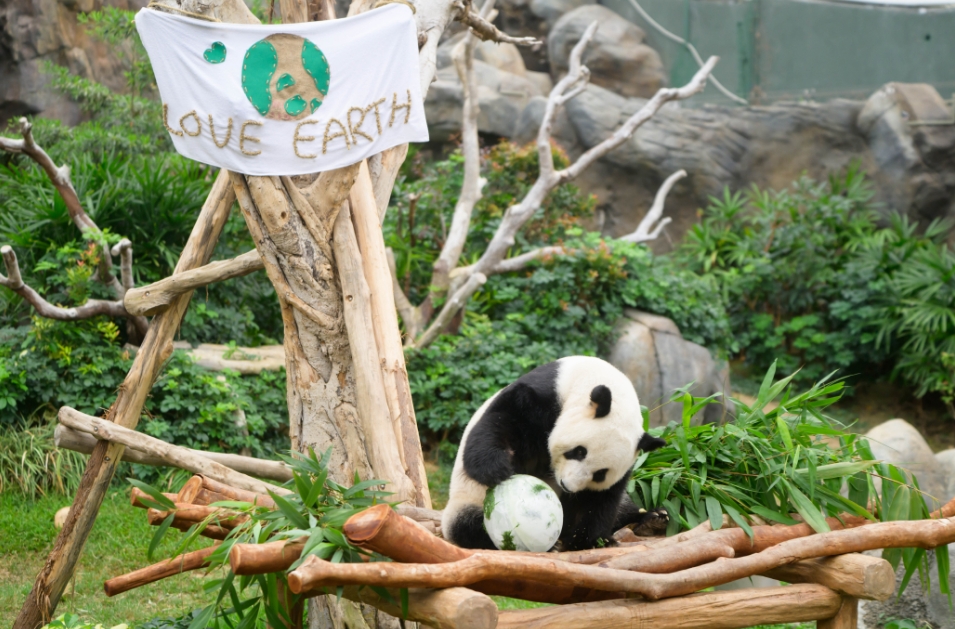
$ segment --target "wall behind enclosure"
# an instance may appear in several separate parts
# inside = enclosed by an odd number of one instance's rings
[[[650,16],[670,31],[694,43],[703,58],[715,54],[722,57],[714,75],[731,91],[756,103],[801,99],[826,100],[836,97],[864,99],[886,82],[930,83],[947,99],[955,92],[955,6],[896,6],[851,2],[795,0],[638,0]],[[628,0],[599,0],[603,4],[645,29],[647,42],[661,54],[672,85],[685,84],[697,67],[686,48],[662,36],[637,13]],[[693,102],[731,102],[714,89],[709,88]]]

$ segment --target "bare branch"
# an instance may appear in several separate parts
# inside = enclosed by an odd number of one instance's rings
[[[123,293],[122,298],[126,292],[134,287],[134,280],[132,270],[132,243],[124,237],[120,242],[113,246],[110,252],[111,255],[120,257],[121,282]]]
[[[668,217],[661,220],[662,213],[667,195],[677,181],[687,176],[686,171],[681,169],[668,177],[657,191],[653,203],[635,231],[620,238],[620,240],[637,243],[655,240],[659,235],[664,227],[670,223],[672,219]],[[654,224],[659,222],[654,229]]]
[[[23,282],[16,255],[11,247],[4,245],[0,250],[6,268],[7,276],[0,275],[0,285],[7,287],[21,297],[34,308],[41,317],[64,321],[74,321],[88,319],[96,316],[103,315],[114,317],[130,317],[121,301],[89,300],[81,306],[69,308],[64,308],[50,304],[35,290]]]
[[[671,101],[686,99],[702,91],[706,85],[706,81],[718,61],[718,57],[712,55],[703,66],[685,86],[678,88],[662,88],[608,138],[588,150],[573,164],[559,173],[561,183],[574,179],[594,162],[605,155],[631,137],[636,130],[651,118],[665,104]]]
[[[456,267],[466,244],[473,209],[481,197],[481,192],[484,182],[480,176],[480,160],[478,126],[479,107],[478,85],[474,69],[474,51],[477,41],[472,32],[467,32],[465,36],[452,50],[452,58],[463,88],[462,127],[462,152],[464,159],[464,177],[459,197],[455,205],[450,229],[441,252],[433,267],[431,282],[433,297],[439,297],[446,293],[450,282],[449,272]],[[494,0],[487,0],[481,10],[481,15],[488,15],[493,9]]]
[[[438,316],[433,321],[426,331],[411,346],[417,348],[425,347],[438,337],[451,320],[467,303],[471,297],[486,281],[486,275],[479,273],[475,273],[470,276],[465,284],[455,292]]]
[[[485,18],[486,14],[478,14],[473,11],[470,0],[457,0],[451,5],[459,11],[458,20],[469,27],[476,36],[485,41],[492,41],[500,43],[510,43],[515,45],[531,47],[535,49],[542,45],[541,41],[533,37],[513,37],[502,32]]]

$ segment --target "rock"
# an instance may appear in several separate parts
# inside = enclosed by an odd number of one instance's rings
[[[477,125],[481,132],[510,137],[514,134],[517,122],[530,99],[541,94],[536,84],[525,77],[501,70],[481,61],[475,61],[474,65],[478,86],[480,112]],[[445,141],[453,134],[460,132],[463,92],[454,67],[444,67],[438,71],[436,81],[432,84],[425,102],[425,109],[432,141]]]
[[[520,76],[525,76],[527,72],[525,65],[517,46],[509,43],[498,43],[490,41],[480,41],[475,47],[474,58],[498,69]],[[448,38],[440,44],[437,53],[436,63],[438,68],[453,68],[452,50],[461,40],[465,33],[461,32]]]
[[[893,419],[880,424],[866,433],[873,455],[878,459],[897,465],[914,474],[918,479],[920,488],[928,494],[940,499],[947,492],[947,480],[945,470],[917,429],[903,419]],[[929,502],[929,508],[934,509],[940,507]]]
[[[918,123],[943,121],[952,119],[951,109],[932,86],[925,84],[888,83],[870,96],[858,117],[858,128],[867,138],[877,164],[883,192],[894,206],[917,216],[912,217],[927,221],[952,215],[955,201],[955,125],[927,125]]]
[[[134,11],[145,6],[147,0],[75,0],[60,2],[56,0],[11,0],[4,4],[0,18],[0,84],[4,88],[0,94],[0,119],[4,122],[15,116],[37,114],[74,124],[84,117],[76,103],[50,87],[50,75],[44,72],[43,65],[48,62],[67,67],[81,77],[98,81],[115,90],[123,91],[126,85],[123,73],[129,67],[120,59],[132,52],[128,45],[114,47],[92,38],[77,20],[78,13],[101,9],[105,5]]]
[[[548,95],[553,88],[553,82],[549,74],[545,72],[536,72],[527,70],[524,75],[533,83],[537,86],[541,94]]]
[[[543,20],[547,24],[548,28],[552,28],[557,21],[565,14],[581,6],[592,5],[596,4],[594,0],[531,0],[530,5],[530,9],[532,13]]]
[[[707,349],[684,339],[673,321],[663,317],[627,308],[624,318],[617,323],[618,338],[610,352],[608,360],[630,378],[643,405],[651,409],[650,425],[655,427],[667,425],[671,421],[681,422],[682,409],[680,404],[665,404],[674,391],[691,383],[695,383],[690,390],[694,396],[705,397],[718,392],[730,394],[728,365],[715,362]],[[711,404],[693,418],[694,424],[716,422],[727,412],[733,413],[732,405],[728,401],[725,409],[723,404]]]
[[[507,34],[518,36],[531,36],[545,42],[549,29],[547,22],[531,10],[531,0],[501,0],[494,5],[499,14],[494,22],[497,27]],[[535,49],[528,47],[522,47],[518,48],[527,69],[540,72],[549,72],[546,46],[540,46]]]
[[[548,55],[552,76],[561,76],[566,73],[571,50],[591,23],[597,20],[599,28],[583,55],[583,62],[590,69],[593,84],[607,88],[625,97],[650,97],[665,84],[665,72],[658,53],[643,43],[644,33],[641,29],[609,9],[599,5],[586,5],[577,8],[563,15],[552,28],[548,38]]]
[[[934,456],[941,466],[944,474],[947,481],[944,502],[955,499],[955,447],[938,453]]]
[[[935,629],[955,629],[955,615],[949,606],[948,597],[938,592],[938,569],[934,555],[936,551],[928,551],[930,567],[929,576],[931,583],[931,590],[928,594],[923,590],[918,577],[913,577],[901,597],[894,596],[885,602],[871,601],[860,601],[859,614],[859,626],[868,629],[881,629],[885,621],[892,618],[913,620],[917,627]],[[900,585],[905,572],[904,567],[900,564],[896,574],[897,587]],[[955,544],[949,547],[950,565],[955,567]],[[955,583],[955,568],[949,574],[949,583]],[[866,553],[877,556],[881,555],[880,551]]]

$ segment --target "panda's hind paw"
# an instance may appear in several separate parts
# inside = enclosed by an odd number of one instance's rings
[[[654,536],[664,534],[669,523],[669,516],[665,508],[657,508],[642,513],[642,518],[629,526],[635,535],[640,536]]]

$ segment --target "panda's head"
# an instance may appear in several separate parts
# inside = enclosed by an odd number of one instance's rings
[[[655,438],[644,432],[639,400],[631,383],[625,375],[605,361],[590,357],[568,357],[560,360],[556,389],[561,405],[561,412],[548,439],[548,445],[555,481],[562,491],[573,493],[585,490],[599,491],[608,489],[631,471],[640,450],[649,451],[666,444],[662,439]]]

